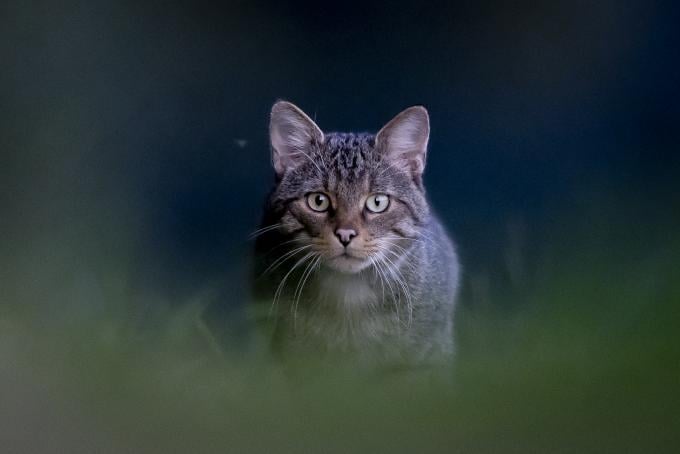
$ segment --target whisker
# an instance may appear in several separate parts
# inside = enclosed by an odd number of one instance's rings
[[[297,238],[295,238],[290,240],[282,242],[278,244],[265,253],[266,256],[275,250],[289,244],[294,243],[299,243],[301,239]]]
[[[400,315],[399,306],[401,299],[400,293],[393,288],[390,279],[388,279],[385,269],[386,265],[377,255],[375,258],[376,269],[383,277],[389,288],[391,294],[397,316],[399,323],[401,319]],[[399,303],[394,298],[395,294],[399,299]],[[384,294],[383,297],[384,300]]]
[[[280,228],[282,225],[281,223],[277,223],[272,225],[261,228],[254,231],[248,235],[248,239],[250,240],[254,239],[259,236],[270,231]]]
[[[417,271],[416,265],[407,261],[404,263],[404,259],[410,255],[412,251],[402,248],[395,244],[391,243],[389,247],[385,245],[379,244],[377,245],[379,250],[384,253],[385,252],[392,254],[399,263],[400,266],[403,263],[413,272]],[[392,247],[396,248],[402,251],[402,255],[400,255],[390,249]]]
[[[262,275],[266,274],[273,271],[280,266],[287,260],[295,255],[300,252],[311,247],[311,245],[305,245],[300,247],[299,247],[287,252],[278,258],[273,262],[263,271]]]
[[[369,255],[368,258],[369,260],[372,264],[375,269],[376,273],[376,275],[380,281],[382,293],[382,303],[384,306],[385,302],[385,290],[384,279],[377,264],[373,258],[373,257]]]
[[[310,252],[296,262],[290,270],[286,273],[276,289],[270,310],[270,316],[280,297],[286,282],[288,278],[294,270],[312,256],[316,254],[315,252]]]
[[[387,267],[391,272],[395,281],[401,288],[404,293],[407,302],[407,306],[409,310],[409,321],[408,326],[410,326],[412,319],[413,305],[411,295],[403,276],[396,266],[387,256],[381,255],[384,262]]]
[[[293,315],[293,326],[295,330],[296,324],[297,314],[297,310],[304,286],[310,276],[321,259],[321,255],[317,255],[314,259],[309,262],[302,275],[294,294]]]
[[[426,246],[427,242],[422,239],[418,238],[402,237],[396,237],[386,236],[379,239],[384,240],[400,240],[418,242]],[[427,237],[422,237],[426,240],[435,241]]]

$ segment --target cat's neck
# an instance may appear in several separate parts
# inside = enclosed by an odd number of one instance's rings
[[[317,297],[320,302],[331,307],[342,308],[345,310],[359,309],[376,301],[377,295],[373,283],[373,277],[370,271],[366,271],[353,274],[346,274],[331,270],[321,269],[316,280],[317,293]]]

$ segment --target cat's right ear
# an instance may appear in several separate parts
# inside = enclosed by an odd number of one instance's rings
[[[324,140],[323,132],[303,111],[293,104],[285,101],[277,101],[272,108],[270,122],[270,137],[272,152],[272,164],[279,179],[288,170],[296,167],[309,158],[309,150],[313,144],[321,144]]]
[[[379,131],[376,136],[376,142],[383,150],[387,159],[396,166],[411,172],[416,177],[420,179],[424,170],[430,129],[429,124],[429,116],[427,110],[421,106],[413,106],[401,112]]]

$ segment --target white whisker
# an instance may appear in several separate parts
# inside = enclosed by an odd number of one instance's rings
[[[381,244],[377,244],[378,249],[382,252],[387,252],[395,256],[395,259],[399,261],[399,265],[404,264],[413,272],[418,271],[414,264],[408,261],[404,261],[405,258],[408,258],[412,251],[411,250],[407,250],[396,244],[392,243],[388,241],[389,246]],[[401,255],[396,252],[391,250],[392,246],[393,247],[403,252]]]
[[[280,297],[286,282],[288,278],[294,270],[308,259],[317,253],[310,252],[296,262],[290,270],[286,273],[276,289],[270,310],[270,316]]]
[[[369,260],[372,264],[376,273],[376,275],[380,281],[382,294],[382,303],[384,306],[385,302],[385,290],[384,279],[376,262],[373,258],[373,257],[369,255],[368,258]]]
[[[285,253],[279,257],[273,262],[263,271],[262,275],[266,274],[273,271],[284,263],[284,262],[298,253],[311,247],[311,245],[306,245],[294,249]]]
[[[282,225],[281,223],[278,223],[258,229],[249,234],[248,237],[251,240],[263,234],[276,229],[280,228]]]
[[[413,306],[410,292],[402,274],[396,266],[387,256],[382,255],[383,262],[391,273],[395,281],[401,288],[403,292],[406,299],[408,310],[409,308],[409,321],[408,326],[410,326],[412,319]]]
[[[321,256],[317,255],[313,260],[311,260],[305,269],[299,281],[294,294],[293,315],[293,324],[294,330],[296,326],[297,314],[297,310],[304,286],[312,272],[313,272],[316,266],[321,260]]]
[[[386,271],[383,267],[387,265],[383,264],[379,257],[375,257],[376,269],[381,276],[381,280],[384,279],[388,286],[392,297],[395,308],[396,313],[398,322],[401,323],[401,319],[399,307],[399,303],[401,300],[401,297],[398,291],[396,293],[392,285],[392,284],[386,273]],[[399,298],[399,302],[396,300],[394,300],[395,293],[398,298]],[[383,305],[384,303],[384,286],[383,288]]]

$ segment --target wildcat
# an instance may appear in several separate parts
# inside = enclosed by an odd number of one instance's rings
[[[257,231],[255,293],[273,323],[272,344],[278,353],[350,354],[369,361],[426,362],[447,358],[453,351],[453,313],[459,278],[459,262],[452,242],[428,205],[423,180],[429,134],[429,118],[425,107],[410,107],[396,116],[375,135],[366,133],[324,133],[303,111],[289,102],[279,101],[272,107],[270,123],[271,158],[276,177],[275,186],[266,203],[261,229]]]

